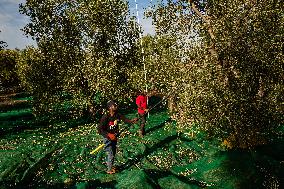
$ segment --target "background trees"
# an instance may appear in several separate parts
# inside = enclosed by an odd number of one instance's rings
[[[10,90],[16,90],[16,88],[19,88],[19,84],[20,82],[16,70],[17,72],[16,65],[16,61],[19,55],[19,51],[17,50],[2,49],[1,51],[0,49],[0,68],[1,66],[0,75],[0,86],[1,90],[5,91]]]

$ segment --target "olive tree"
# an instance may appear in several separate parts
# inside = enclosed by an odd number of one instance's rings
[[[4,49],[0,50],[0,86],[4,91],[10,89],[16,89],[20,87],[20,82],[18,76],[16,72],[16,61],[19,55],[19,51],[15,50]]]
[[[284,75],[283,64],[283,29],[283,3],[279,1],[227,1],[223,0],[213,1],[170,1],[166,4],[158,6],[152,15],[154,19],[154,23],[158,28],[160,35],[170,35],[174,36],[178,33],[184,34],[184,39],[194,33],[195,41],[189,50],[178,48],[188,57],[186,63],[190,67],[185,71],[181,69],[183,86],[179,88],[177,102],[177,112],[174,116],[182,129],[190,126],[192,122],[198,122],[204,130],[215,136],[222,138],[229,147],[237,147],[248,148],[266,142],[267,136],[274,128],[283,123],[283,103]]]
[[[43,90],[33,90],[35,96],[43,100],[49,106],[43,109],[43,112],[52,109],[51,105],[56,104],[67,96],[72,103],[78,105],[79,109],[85,110],[91,107],[99,108],[99,105],[111,98],[121,100],[126,96],[130,90],[127,84],[127,69],[138,62],[133,54],[137,51],[136,42],[139,35],[139,31],[137,25],[129,15],[128,6],[127,2],[120,0],[97,1],[85,0],[72,1],[62,0],[51,0],[47,1],[39,0],[28,0],[25,4],[20,6],[20,12],[29,16],[31,22],[25,26],[24,30],[26,34],[32,36],[38,43],[38,48],[40,55],[40,62],[33,71],[34,72],[41,70],[46,74],[43,76],[39,74],[37,80],[42,81],[37,83],[34,87],[38,87]],[[99,103],[93,99],[99,99]],[[41,100],[38,104],[43,104]]]

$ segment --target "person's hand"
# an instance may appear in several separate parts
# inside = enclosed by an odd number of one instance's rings
[[[111,141],[116,141],[117,139],[116,134],[110,133],[108,133],[107,136]]]
[[[131,120],[132,123],[136,123],[138,120],[138,118],[135,118]]]
[[[144,112],[147,113],[148,113],[149,109],[144,109]]]
[[[117,119],[114,121],[114,125],[117,125],[118,124],[118,120]]]

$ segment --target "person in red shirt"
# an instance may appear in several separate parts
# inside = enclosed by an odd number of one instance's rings
[[[143,92],[139,92],[141,93],[137,96],[136,100],[136,104],[138,108],[138,114],[140,118],[140,129],[139,134],[142,138],[145,134],[145,127],[146,119],[146,115],[148,111],[147,106],[147,97],[148,99],[147,95]]]

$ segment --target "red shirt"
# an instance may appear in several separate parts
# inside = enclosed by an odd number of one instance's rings
[[[142,95],[139,95],[136,99],[136,104],[138,107],[138,112],[139,114],[143,114],[145,113],[144,109],[147,109],[147,97]]]

